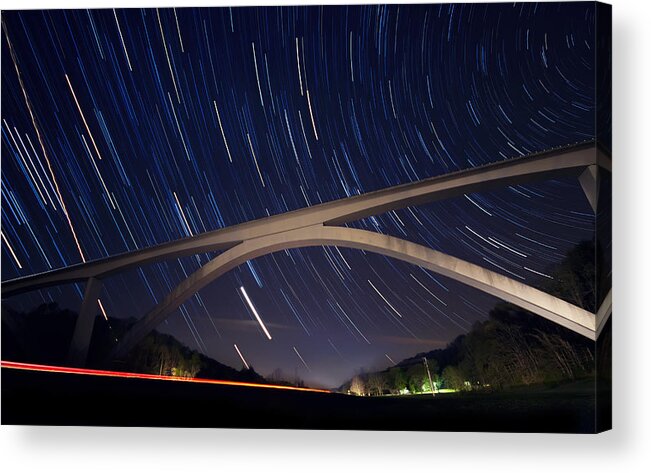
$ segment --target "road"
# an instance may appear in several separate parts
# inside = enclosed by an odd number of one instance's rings
[[[399,397],[363,398],[314,390],[291,390],[220,381],[174,381],[151,375],[126,377],[107,375],[93,375],[56,371],[38,371],[2,367],[2,424],[194,427],[286,428],[381,430],[509,431],[520,432],[594,432],[596,395],[585,389],[519,393],[452,395],[432,397],[404,398]]]

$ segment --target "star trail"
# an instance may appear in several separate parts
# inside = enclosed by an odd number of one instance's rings
[[[593,139],[595,134],[594,7],[588,3],[294,7],[2,11],[2,280],[10,279],[122,253],[341,198]],[[231,366],[250,365],[266,376],[277,368],[325,387],[339,384],[361,367],[384,367],[421,351],[441,347],[485,317],[497,299],[406,263],[358,250],[326,247],[282,251],[244,263],[192,297],[158,329],[172,334],[190,346]],[[355,222],[349,226],[403,238],[458,257],[533,286],[541,286],[571,246],[594,235],[595,216],[577,180],[567,178],[466,195],[446,201],[394,211]],[[99,303],[103,324],[110,318],[141,317],[182,280],[216,255],[201,254],[135,269],[106,279]],[[78,311],[84,285],[71,285],[19,295],[8,302],[24,311],[49,300]]]

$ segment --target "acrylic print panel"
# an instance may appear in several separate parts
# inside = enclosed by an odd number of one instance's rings
[[[464,4],[3,11],[2,20],[2,422],[10,424],[339,429],[597,432],[610,428],[611,263],[610,6],[597,3]]]

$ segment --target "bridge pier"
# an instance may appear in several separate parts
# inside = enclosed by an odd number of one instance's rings
[[[102,289],[103,285],[102,281],[92,277],[87,280],[83,299],[75,327],[68,355],[68,362],[73,366],[81,367],[85,366],[95,320],[98,309],[98,298]]]
[[[599,186],[600,182],[599,169],[598,165],[590,165],[585,169],[578,179],[585,194],[595,214],[596,215],[599,196]]]

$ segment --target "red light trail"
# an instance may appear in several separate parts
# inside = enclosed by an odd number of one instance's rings
[[[233,386],[259,388],[277,389],[295,391],[330,393],[326,390],[313,388],[302,388],[298,387],[256,383],[196,378],[183,378],[170,376],[103,370],[46,365],[5,361],[1,361],[0,366],[3,368],[31,371],[97,376],[123,378],[142,379],[207,384]]]

